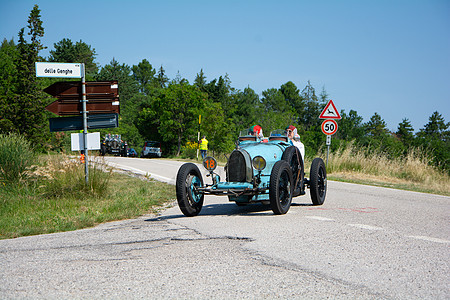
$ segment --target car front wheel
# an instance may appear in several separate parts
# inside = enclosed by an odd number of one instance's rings
[[[269,190],[269,195],[270,205],[273,212],[278,215],[287,213],[290,207],[292,201],[293,191],[293,177],[291,169],[289,164],[285,160],[281,160],[276,162],[271,172]]]
[[[186,163],[180,167],[177,175],[176,184],[176,189],[177,201],[181,211],[184,215],[189,217],[198,215],[202,209],[204,198],[204,194],[197,191],[197,188],[203,186],[203,180],[200,171],[196,165],[192,163]]]

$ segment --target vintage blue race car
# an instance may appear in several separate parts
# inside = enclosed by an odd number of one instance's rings
[[[290,144],[284,130],[278,130],[271,133],[267,139],[262,140],[257,136],[241,134],[236,147],[230,155],[225,167],[226,181],[221,181],[218,174],[214,172],[218,162],[212,157],[206,157],[203,161],[203,165],[209,172],[208,176],[212,177],[212,184],[205,184],[199,169],[194,163],[186,163],[181,166],[178,172],[176,182],[176,190],[178,205],[185,216],[195,216],[199,214],[202,208],[204,200],[204,195],[210,194],[215,195],[226,195],[232,201],[241,206],[257,202],[269,204],[274,214],[284,214],[288,212],[293,197],[305,194],[305,188],[310,188],[311,201],[315,205],[322,205],[325,199],[327,186],[327,178],[325,164],[321,158],[315,158],[311,165],[310,178],[305,178],[303,159],[298,148]]]

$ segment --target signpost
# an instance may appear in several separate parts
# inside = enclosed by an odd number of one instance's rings
[[[58,82],[43,90],[58,99],[46,107],[46,109],[60,116],[69,115],[75,115],[75,117],[65,118],[50,118],[50,131],[78,130],[83,129],[83,138],[82,149],[85,156],[85,181],[87,185],[89,181],[88,162],[88,129],[118,127],[119,99],[117,81],[99,82],[85,82],[85,67],[84,63],[60,63],[36,62],[35,64],[37,77],[81,78],[81,82]],[[88,121],[87,113],[91,114]]]
[[[334,120],[338,120],[342,118],[341,117],[332,100],[329,100],[319,117],[319,119],[325,119],[322,124],[321,128],[323,133],[326,135],[327,155],[326,162],[326,166],[328,163],[328,159],[331,142],[331,135],[335,134],[337,132],[338,126],[337,122]]]

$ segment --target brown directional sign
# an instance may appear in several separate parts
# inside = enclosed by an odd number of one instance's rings
[[[119,113],[118,81],[102,81],[100,82],[86,82],[86,111],[90,114]],[[57,82],[43,90],[58,99],[46,107],[47,110],[61,116],[74,115],[79,115],[82,111],[82,86],[81,82],[74,81],[72,82]]]
[[[118,81],[106,81],[94,82],[86,81],[86,95],[87,99],[98,99],[111,100],[119,97],[118,94]],[[45,92],[61,100],[77,99],[81,99],[82,93],[82,86],[81,82],[77,81],[72,81],[70,82],[57,82],[43,90]]]

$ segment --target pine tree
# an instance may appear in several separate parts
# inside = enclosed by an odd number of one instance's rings
[[[156,81],[159,88],[165,88],[167,85],[169,81],[169,80],[165,73],[165,70],[161,64],[160,70],[159,68],[158,73],[156,77]]]
[[[202,90],[205,87],[206,83],[206,75],[205,77],[204,73],[202,68],[199,73],[198,72],[194,81],[194,85]]]
[[[39,89],[35,75],[35,62],[40,60],[39,51],[44,48],[40,40],[44,33],[44,29],[40,17],[40,11],[37,5],[35,5],[29,16],[28,23],[29,33],[31,36],[31,43],[26,42],[24,34],[24,27],[19,32],[19,36],[17,48],[17,55],[14,56],[14,64],[16,71],[15,81],[11,83],[14,87],[14,91],[7,94],[3,101],[8,107],[6,114],[2,122],[1,130],[7,130],[11,132],[17,132],[24,135],[32,144],[37,150],[44,150],[48,133],[48,127],[45,121],[44,99],[45,97]]]
[[[405,146],[410,146],[414,138],[414,130],[412,126],[410,121],[406,118],[404,118],[400,124],[399,122],[398,128],[396,134],[398,138],[402,141]]]

